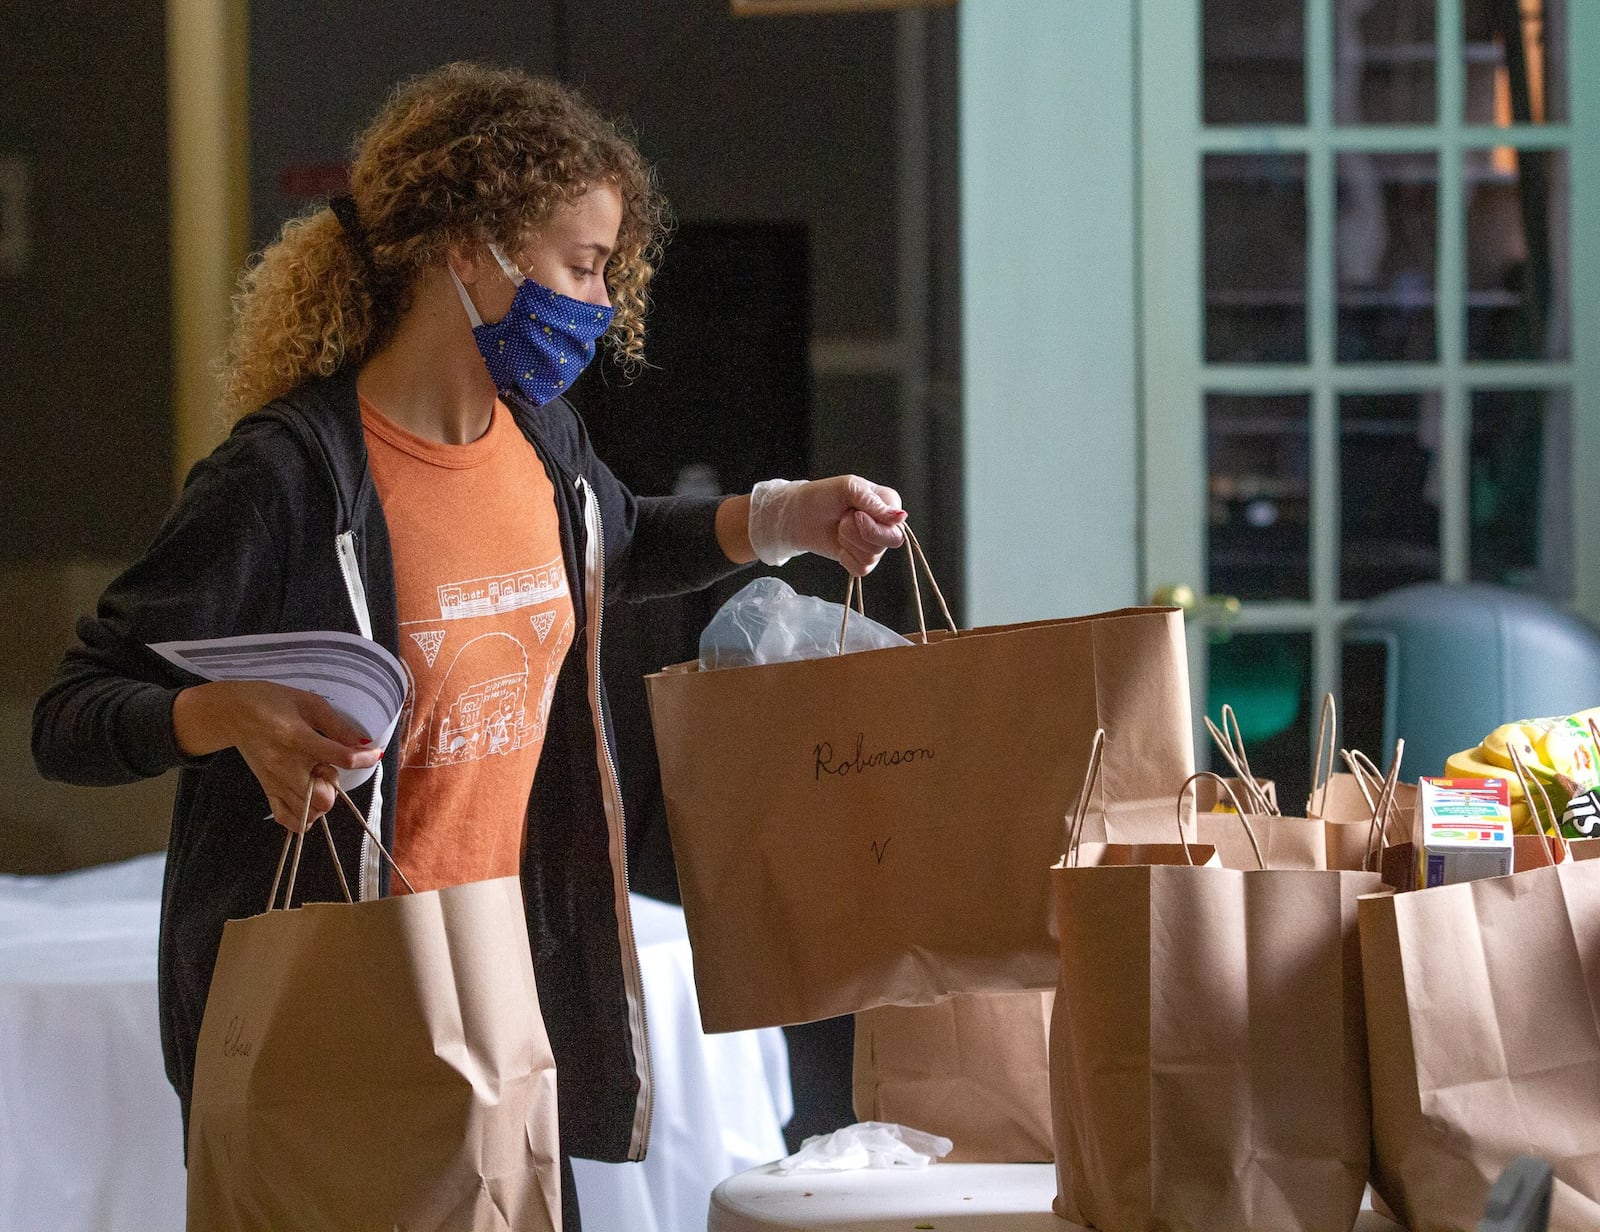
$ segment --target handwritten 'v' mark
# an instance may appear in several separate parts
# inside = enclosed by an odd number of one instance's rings
[[[875,840],[870,844],[877,864],[881,865],[887,850],[888,845],[892,842],[892,835],[890,838],[883,840],[881,844]]]

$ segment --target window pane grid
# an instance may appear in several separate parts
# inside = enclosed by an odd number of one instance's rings
[[[1335,120],[1342,125],[1363,123],[1432,122],[1437,116],[1437,25],[1434,0],[1414,0],[1408,4],[1357,5],[1341,4],[1333,6],[1335,17],[1334,78]]]
[[[1486,389],[1478,386],[1469,391],[1471,420],[1469,474],[1471,580],[1528,589],[1560,602],[1571,598],[1574,590],[1573,475],[1570,460],[1573,451],[1572,390],[1568,387]]]
[[[1512,362],[1465,362],[1448,378],[1473,387],[1516,388],[1570,384],[1575,378],[1572,363]],[[1436,387],[1447,380],[1442,363],[1398,363],[1394,364],[1340,364],[1336,373],[1326,373],[1328,380],[1336,382],[1341,390],[1400,389],[1424,385]],[[1269,368],[1250,365],[1210,364],[1204,369],[1208,388],[1238,390],[1273,390],[1288,386],[1308,386],[1321,376],[1308,365],[1274,365]]]
[[[1322,147],[1343,151],[1403,152],[1447,146],[1511,146],[1531,150],[1568,148],[1571,144],[1570,130],[1564,126],[1541,126],[1521,125],[1501,128],[1491,126],[1398,125],[1392,126],[1345,126],[1320,132],[1301,127],[1254,126],[1247,128],[1208,128],[1200,130],[1195,147],[1199,153],[1276,153],[1303,152]]]
[[[1496,335],[1536,332],[1542,303],[1538,270],[1518,284],[1513,263],[1522,234],[1495,247],[1489,266],[1469,264],[1469,245],[1507,211],[1502,200],[1482,219],[1467,210],[1484,182],[1503,196],[1510,190],[1477,174],[1478,151],[1512,149],[1520,156],[1548,151],[1563,162],[1544,177],[1571,197],[1544,212],[1536,182],[1522,188],[1521,214],[1548,218],[1551,278],[1559,282],[1587,250],[1578,182],[1594,178],[1572,151],[1580,90],[1570,74],[1568,43],[1586,19],[1579,0],[1551,0],[1542,47],[1523,10],[1527,78],[1494,30],[1484,35],[1484,0],[1423,0],[1403,13],[1383,0],[1364,12],[1353,57],[1349,16],[1328,0],[1305,0],[1294,15],[1303,37],[1303,116],[1237,116],[1216,124],[1204,110],[1183,122],[1182,146],[1198,164],[1208,156],[1303,159],[1304,185],[1295,228],[1306,249],[1296,286],[1260,296],[1264,331],[1283,327],[1271,314],[1293,313],[1303,323],[1305,351],[1301,357],[1206,354],[1203,332],[1182,363],[1197,413],[1216,394],[1241,399],[1303,391],[1309,404],[1310,596],[1252,598],[1239,615],[1240,631],[1307,631],[1314,696],[1339,689],[1341,624],[1364,600],[1341,592],[1341,452],[1391,429],[1395,449],[1429,458],[1426,498],[1410,490],[1411,512],[1437,528],[1413,528],[1415,571],[1457,582],[1475,576],[1536,574],[1548,593],[1565,579],[1567,595],[1584,589],[1584,579],[1561,573],[1563,541],[1537,543],[1537,560],[1514,556],[1527,510],[1503,506],[1518,495],[1516,470],[1498,438],[1508,422],[1530,437],[1543,404],[1542,466],[1578,424],[1577,451],[1583,454],[1585,433],[1572,392],[1592,366],[1580,326],[1595,298],[1569,279],[1550,290],[1549,320],[1567,325],[1545,329],[1543,350],[1528,344],[1483,346],[1485,314],[1500,313]],[[1387,161],[1384,218],[1391,238],[1431,201],[1432,227],[1412,233],[1407,250],[1363,267],[1341,253],[1340,173],[1347,155]],[[1395,346],[1346,346],[1388,315],[1392,334],[1413,309]],[[1360,567],[1374,573],[1383,569],[1378,516]],[[1396,165],[1417,155],[1434,161],[1432,174]],[[1495,106],[1485,109],[1483,82],[1492,76]],[[1201,0],[1202,13],[1211,5],[1241,7],[1242,0]],[[1529,234],[1525,243],[1537,263],[1541,235]],[[1203,76],[1208,66],[1191,41],[1188,51]],[[1479,526],[1494,500],[1497,522]]]
[[[1294,0],[1200,0],[1199,9],[1201,72],[1200,119],[1207,124],[1304,124],[1309,84],[1306,79],[1306,10]]]

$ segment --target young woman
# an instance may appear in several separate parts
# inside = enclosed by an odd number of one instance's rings
[[[518,72],[455,64],[400,86],[357,145],[349,195],[290,223],[244,277],[224,397],[236,422],[227,440],[197,466],[146,555],[109,587],[34,713],[34,758],[48,778],[108,785],[182,768],[168,854],[160,953],[161,1024],[167,1068],[187,1115],[195,1046],[224,921],[259,912],[278,856],[277,825],[297,830],[333,806],[333,769],[379,767],[358,798],[418,889],[520,873],[541,1001],[558,1067],[562,1153],[605,1160],[641,1158],[649,1135],[650,1073],[627,898],[620,797],[599,662],[604,601],[676,593],[705,585],[745,562],[820,551],[861,575],[901,539],[897,494],[855,477],[759,484],[752,496],[636,499],[592,452],[582,424],[562,396],[602,340],[626,363],[641,358],[646,298],[664,207],[635,147],[568,90]],[[371,748],[316,696],[265,682],[193,683],[147,647],[160,641],[330,627],[367,634],[399,655],[412,680],[404,715],[388,748]],[[363,898],[397,889],[354,823],[333,828]],[[340,897],[331,865],[307,859],[298,882],[312,900]],[[564,1170],[569,1228],[577,1225],[568,1169]]]

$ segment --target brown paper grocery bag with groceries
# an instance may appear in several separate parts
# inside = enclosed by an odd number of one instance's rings
[[[1300,817],[1282,817],[1273,783],[1253,775],[1228,777],[1208,773],[1194,782],[1196,832],[1200,841],[1215,848],[1222,867],[1238,869],[1272,868],[1328,869],[1327,837],[1323,823]],[[1248,770],[1248,761],[1235,761],[1234,744],[1224,742],[1223,732],[1207,718],[1206,722],[1224,757],[1243,770]],[[1232,706],[1223,706],[1224,724],[1231,718]],[[1240,816],[1246,817],[1248,825],[1240,825]]]
[[[1372,1083],[1374,1188],[1404,1223],[1413,1229],[1476,1228],[1491,1185],[1513,1158],[1527,1154],[1549,1162],[1555,1175],[1550,1229],[1590,1232],[1600,1227],[1600,861],[1544,860],[1518,834],[1517,859],[1534,866],[1503,876],[1364,899],[1359,912]]]
[[[1337,752],[1349,767],[1349,771],[1331,773],[1316,782],[1307,803],[1307,818],[1322,821],[1326,829],[1329,867],[1356,869],[1370,866],[1378,849],[1410,841],[1418,786],[1399,780],[1404,741],[1397,740],[1389,771],[1386,775],[1363,754],[1342,749]]]
[[[1377,802],[1377,794],[1382,785],[1352,772],[1340,772],[1331,775],[1308,803],[1308,815],[1321,817],[1334,822],[1365,824],[1372,819]],[[1395,785],[1390,823],[1408,820],[1415,806],[1417,789],[1416,783],[1399,782]]]
[[[1051,1030],[1051,1076],[1058,1172],[1057,1214],[1076,1223],[1119,1232],[1176,1228],[1347,1232],[1356,1219],[1367,1178],[1369,1145],[1367,1074],[1356,916],[1357,898],[1381,884],[1374,873],[1320,870],[1235,870],[1201,862],[1211,851],[1174,845],[1163,853],[1151,848],[1142,862],[1067,860],[1052,871],[1060,939],[1059,983]]]
[[[540,1013],[518,878],[510,877],[360,903],[314,903],[226,924],[198,1043],[188,1143],[188,1228],[195,1232],[344,1232],[359,1228],[446,1228],[468,1232],[560,1229],[561,1219],[554,1063]]]
[[[797,1023],[893,1004],[930,1004],[950,994],[1047,988],[1056,976],[1047,869],[1059,858],[1094,730],[1103,726],[1118,739],[1105,759],[1102,811],[1111,818],[1135,818],[1171,808],[1170,789],[1193,768],[1183,618],[1174,609],[1127,609],[1098,615],[929,635],[917,644],[807,660],[705,671],[687,662],[647,678],[664,796],[692,950],[702,1020],[710,1032]]]
[[[1398,782],[1399,757],[1404,741],[1398,741],[1392,772],[1386,776],[1362,754],[1337,748],[1337,716],[1332,694],[1324,698],[1311,770],[1312,790],[1302,812],[1285,816],[1269,781],[1254,777],[1238,720],[1230,705],[1222,705],[1220,725],[1207,716],[1204,722],[1224,763],[1235,771],[1235,777],[1196,783],[1196,819],[1202,841],[1216,845],[1223,867],[1242,869],[1257,867],[1251,844],[1257,844],[1268,868],[1368,871],[1375,867],[1375,855],[1385,842],[1405,838],[1393,817],[1400,807],[1409,819],[1409,803],[1402,804],[1407,786]],[[1250,843],[1243,828],[1217,815],[1244,811],[1250,817]],[[1333,773],[1340,757],[1350,766],[1350,773]]]
[[[1333,821],[1314,816],[1294,816],[1248,811],[1250,807],[1223,785],[1217,788],[1222,807],[1196,811],[1196,830],[1200,841],[1216,847],[1223,868],[1257,869],[1257,849],[1267,868],[1278,869],[1365,871],[1381,847],[1381,833],[1371,818],[1361,821]],[[1249,833],[1239,825],[1236,814],[1243,809],[1249,822]]]
[[[945,1161],[1014,1163],[1047,1162],[1053,1158],[1048,1069],[1048,1029],[1054,990],[957,995],[930,1006],[881,1006],[856,1014],[853,1077],[854,1110],[858,1120],[903,1124],[951,1139],[953,1146]]]
[[[1225,812],[1197,812],[1195,822],[1199,841],[1216,848],[1222,867],[1243,870],[1263,867],[1282,869],[1323,870],[1328,869],[1327,836],[1323,823],[1302,818],[1244,812],[1241,806]],[[1241,812],[1249,824],[1249,832],[1240,823]]]

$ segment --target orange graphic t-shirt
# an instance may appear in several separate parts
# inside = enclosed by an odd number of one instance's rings
[[[447,445],[419,437],[387,419],[363,398],[361,407],[369,460],[391,539],[399,610],[401,657],[410,685],[394,738],[401,743],[394,855],[418,891],[513,874],[519,871],[527,804],[544,738],[558,671],[574,638],[574,612],[562,555],[554,491],[540,458],[498,400],[488,432],[468,445]]]

